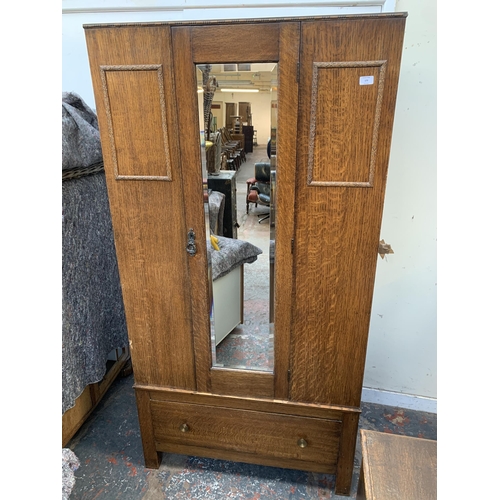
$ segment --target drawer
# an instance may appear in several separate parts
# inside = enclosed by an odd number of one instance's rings
[[[199,455],[255,463],[323,472],[333,472],[337,462],[341,423],[337,421],[323,419],[263,412],[185,403],[152,400],[150,403],[155,440],[158,451]],[[221,450],[229,453],[214,453],[213,450]],[[306,463],[315,464],[307,468]],[[271,460],[261,460],[266,457]]]

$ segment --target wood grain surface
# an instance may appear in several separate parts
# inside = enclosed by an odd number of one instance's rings
[[[196,70],[192,58],[191,28],[174,28],[172,32],[173,50],[173,64],[170,70],[175,77],[176,85],[176,101],[179,127],[175,134],[181,146],[180,161],[180,168],[182,175],[182,206],[185,218],[185,231],[194,230],[197,240],[197,255],[188,258],[184,246],[175,247],[172,251],[181,253],[188,260],[189,280],[189,297],[192,315],[190,338],[183,347],[194,354],[196,373],[196,388],[200,391],[210,391],[209,371],[212,364],[212,351],[210,341],[210,318],[207,312],[210,308],[209,298],[208,267],[206,244],[205,214],[203,204],[203,187],[201,153],[199,135],[199,121],[196,87]]]
[[[303,22],[301,27],[299,138],[297,152],[294,270],[295,277],[292,327],[290,396],[293,400],[358,406],[360,402],[380,229],[404,26],[404,19]],[[351,65],[360,61],[388,61],[378,129],[378,139],[372,187],[313,185],[308,184],[310,150],[314,144],[313,163],[313,179],[332,181],[357,181],[367,179],[374,126],[373,115],[376,102],[377,72],[373,72],[374,80],[373,88],[361,104],[356,102],[361,93],[358,69],[342,69],[334,85],[332,68],[325,68],[317,89],[321,106],[312,115],[313,73],[315,63],[347,62]],[[347,153],[357,161],[343,157],[336,144],[340,142],[348,144]],[[359,115],[363,106],[370,112],[364,122]],[[315,137],[311,140],[311,125],[315,122]],[[355,135],[350,131],[359,128]]]
[[[297,130],[299,117],[298,96],[298,80],[297,63],[299,59],[300,35],[300,23],[282,23],[280,33],[279,82],[278,91],[278,122],[276,190],[275,259],[274,265],[275,275],[275,298],[274,309],[275,327],[274,354],[275,398],[288,400],[289,392],[290,335],[292,320],[293,268],[292,242],[295,236],[294,219],[295,215],[296,153]]]
[[[148,392],[151,400],[160,401],[167,401],[197,404],[206,406],[249,410],[256,411],[318,418],[343,422],[346,415],[353,414],[359,416],[361,410],[357,408],[341,407],[333,405],[313,405],[306,403],[292,402],[288,400],[273,400],[261,398],[239,396],[221,395],[188,391],[184,390],[150,386],[141,386],[136,384],[136,390]]]
[[[203,406],[195,404],[151,401],[151,405],[157,448],[168,452],[171,444],[219,449],[246,454],[259,455],[279,459],[296,460],[315,463],[321,466],[326,466],[333,472],[337,457],[341,423],[334,421],[245,410]],[[189,427],[184,433],[180,428],[183,424]],[[302,438],[304,447],[298,444]]]
[[[164,135],[155,130],[147,144],[148,154],[141,154],[146,146],[138,144],[136,139],[144,138],[144,130],[135,130],[145,126],[141,102],[147,103],[144,109],[148,111],[154,110],[151,124],[158,124],[162,111],[156,83],[152,77],[137,79],[137,71],[120,71],[112,86],[113,103],[133,101],[133,105],[117,104],[120,112],[116,119],[112,113],[111,120],[130,139],[130,143],[110,132],[106,95],[101,76],[101,67],[119,66],[160,65],[164,68],[172,68],[172,51],[169,27],[129,27],[120,29],[88,29],[86,33],[91,71],[96,102],[118,264],[135,378],[139,382],[194,389],[196,385],[192,344],[191,292],[188,264],[185,251],[187,236],[181,167],[177,129],[176,95],[171,71],[162,71],[166,119],[170,131],[167,145],[171,170],[171,180],[155,179],[154,174],[166,174]],[[152,175],[151,179],[116,179],[115,174],[115,148],[119,159],[118,171],[130,175],[136,173]],[[137,86],[139,82],[146,83],[138,92]],[[199,246],[205,247],[204,235]],[[112,106],[111,113],[118,108]]]
[[[432,500],[437,498],[437,442],[432,440],[389,434],[361,429],[360,433],[362,452],[362,475],[359,486],[357,500]]]
[[[159,467],[160,450],[336,474],[336,494],[350,494],[365,359],[402,44],[406,14],[334,17],[95,26],[85,27],[129,337],[146,466]],[[275,261],[275,373],[212,368],[209,315],[210,295],[207,261],[196,78],[196,63],[277,62],[279,70]],[[197,253],[192,257],[185,251],[190,230],[194,231]],[[305,448],[298,445],[300,438],[307,442]]]

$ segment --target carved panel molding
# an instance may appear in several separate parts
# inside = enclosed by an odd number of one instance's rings
[[[168,138],[167,116],[165,99],[163,69],[161,63],[151,65],[102,65],[100,69],[108,131],[112,153],[115,180],[156,180],[171,181],[171,165]],[[141,122],[132,136],[126,132],[131,129],[131,121]],[[150,100],[156,96],[156,101]]]
[[[310,123],[308,154],[307,185],[312,186],[363,187],[372,187],[376,160],[382,101],[384,88],[386,61],[348,61],[346,62],[314,62],[312,79]],[[351,164],[347,166],[341,151],[348,151]],[[339,93],[331,92],[331,85],[338,85]],[[347,143],[337,143],[350,137],[351,141]]]

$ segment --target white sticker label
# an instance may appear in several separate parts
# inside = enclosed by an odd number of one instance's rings
[[[374,76],[361,76],[359,80],[359,84],[362,85],[372,85],[374,82]]]

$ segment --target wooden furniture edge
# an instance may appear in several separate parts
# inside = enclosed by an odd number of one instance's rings
[[[160,401],[172,401],[176,402],[212,406],[268,412],[316,418],[320,418],[343,421],[346,414],[352,414],[358,417],[361,412],[361,408],[343,406],[314,404],[293,402],[286,400],[245,397],[207,393],[147,385],[134,384],[134,389],[138,392],[147,393],[151,400]]]
[[[339,453],[337,462],[337,466],[335,486],[335,494],[340,495],[349,496],[351,491],[356,447],[359,419],[360,413],[343,413],[341,439],[339,445]]]
[[[114,27],[112,28],[139,26],[183,26],[206,25],[246,24],[251,24],[264,22],[269,23],[294,22],[322,20],[326,20],[326,16],[305,16],[301,17],[287,17],[265,18],[232,19],[204,20],[179,21],[173,20],[169,21],[117,23],[91,23],[83,24],[83,29],[107,28]],[[340,14],[328,16],[328,19],[345,19],[380,18],[407,18],[408,12],[387,12],[385,13]]]
[[[101,400],[130,358],[130,354],[129,347],[127,346],[121,349],[123,351],[111,368],[106,373],[101,381],[96,383],[87,385],[82,393],[76,400],[74,406],[66,411],[62,416],[62,447],[65,447],[82,426]]]
[[[360,474],[356,499],[364,499],[373,498],[374,492],[373,462],[370,460],[371,456],[368,449],[368,441],[371,437],[380,443],[380,439],[388,441],[392,440],[409,443],[425,443],[426,446],[435,446],[437,455],[437,440],[433,439],[397,434],[387,433],[366,429],[359,429],[360,438],[361,452],[362,458],[360,466]]]
[[[168,453],[173,453],[192,456],[192,455],[202,457],[243,463],[298,470],[318,473],[333,474],[332,468],[328,465],[314,463],[292,459],[275,458],[235,451],[212,448],[209,449],[204,447],[174,444],[169,444],[169,448]]]

